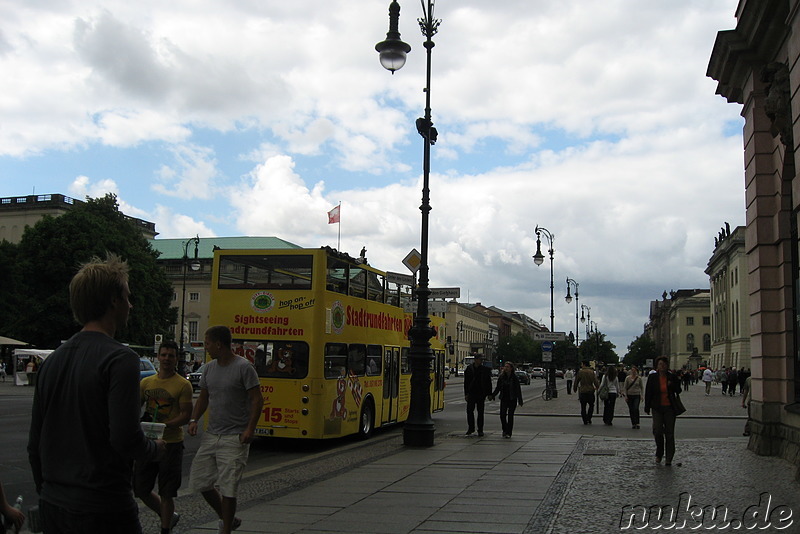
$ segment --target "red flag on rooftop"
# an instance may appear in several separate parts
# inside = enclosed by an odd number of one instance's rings
[[[338,205],[328,212],[328,219],[329,224],[339,223],[340,221],[340,209],[341,205]]]

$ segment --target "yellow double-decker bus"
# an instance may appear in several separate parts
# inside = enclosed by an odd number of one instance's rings
[[[209,324],[228,326],[232,331],[234,352],[246,358],[254,365],[259,376],[264,400],[263,415],[257,427],[257,434],[263,436],[322,439],[357,434],[367,438],[374,428],[405,421],[408,416],[410,397],[410,371],[408,363],[408,332],[414,316],[404,311],[410,301],[410,288],[388,281],[385,273],[347,255],[326,247],[318,249],[216,250],[214,258]],[[431,373],[431,411],[443,410],[444,366],[443,319],[432,317],[432,323],[438,334],[431,341],[434,357]]]

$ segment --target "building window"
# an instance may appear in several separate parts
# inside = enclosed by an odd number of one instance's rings
[[[691,334],[687,334],[686,339],[686,350],[691,353],[694,349],[694,334],[689,333]]]
[[[199,300],[199,292],[190,292],[189,295],[189,301],[192,302],[198,302]]]
[[[709,316],[704,316],[703,319],[703,325],[706,326],[707,326],[711,324],[711,317]]]
[[[198,321],[190,321],[188,322],[189,332],[189,341],[194,341],[198,340]]]
[[[691,317],[686,317],[686,325],[689,326],[693,326],[694,324],[694,317],[693,317],[689,316]]]
[[[708,353],[711,349],[711,338],[710,334],[704,334],[703,337],[703,351]]]

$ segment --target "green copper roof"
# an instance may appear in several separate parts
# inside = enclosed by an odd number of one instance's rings
[[[222,249],[298,249],[303,247],[275,237],[209,237],[200,239],[198,250],[198,258],[208,259],[213,258],[213,251],[215,246]],[[149,240],[153,248],[161,253],[158,259],[179,259],[183,257],[185,244],[193,238],[185,238],[181,239],[157,239]],[[194,244],[189,242],[188,251],[189,258],[194,256]]]

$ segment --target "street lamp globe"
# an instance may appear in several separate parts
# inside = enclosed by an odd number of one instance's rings
[[[375,48],[379,53],[381,66],[393,73],[403,67],[406,61],[406,54],[411,51],[411,46],[401,40],[398,25],[400,6],[396,0],[392,0],[389,7],[390,24],[386,39],[376,44]]]

